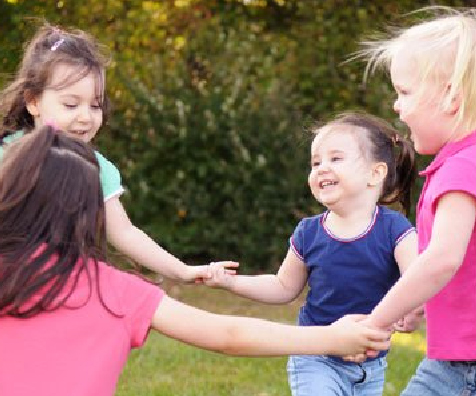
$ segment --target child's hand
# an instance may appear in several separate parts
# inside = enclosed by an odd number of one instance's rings
[[[236,269],[239,265],[239,263],[230,261],[221,261],[219,262],[213,262],[208,265],[194,266],[189,266],[189,273],[184,281],[193,282],[199,284],[205,284],[209,286],[220,286],[219,281],[229,276],[236,274]]]
[[[203,283],[208,286],[212,287],[216,287],[227,288],[230,284],[234,275],[236,274],[236,268],[240,265],[235,262],[224,261],[226,262],[214,262],[210,263],[209,268],[209,276],[203,279]]]
[[[364,361],[367,357],[367,350],[377,351],[390,349],[390,343],[391,331],[374,329],[366,326],[363,321],[366,315],[347,315],[335,322],[330,327],[335,337],[336,350],[330,354],[343,356],[345,360],[357,362]]]
[[[394,326],[395,331],[397,331],[405,333],[409,333],[415,331],[423,320],[424,318],[424,307],[420,306],[405,316],[397,322]]]

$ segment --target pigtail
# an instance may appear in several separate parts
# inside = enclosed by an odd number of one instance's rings
[[[410,213],[411,207],[412,190],[417,176],[417,171],[415,157],[415,152],[411,143],[407,140],[398,135],[395,135],[394,144],[397,151],[395,161],[395,189],[398,200],[407,215]]]

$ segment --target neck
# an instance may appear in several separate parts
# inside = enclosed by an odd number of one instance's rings
[[[345,210],[334,210],[330,209],[326,221],[326,226],[335,236],[342,238],[351,238],[359,235],[366,230],[373,218],[376,206],[375,201],[372,204],[356,206],[357,207],[349,207]]]

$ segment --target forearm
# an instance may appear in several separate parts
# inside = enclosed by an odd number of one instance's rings
[[[262,275],[251,276],[241,275],[236,275],[229,278],[229,281],[225,288],[237,295],[261,302],[272,304],[284,304],[292,301],[297,297],[296,293],[286,288],[280,281],[277,275],[271,274],[266,274]]]
[[[146,234],[141,230],[133,225],[130,225],[127,229],[108,234],[108,240],[117,250],[129,257],[139,264],[172,280],[184,280],[186,272],[188,271],[189,267],[160,246]]]
[[[338,341],[334,339],[332,332],[329,327],[313,327],[286,325],[278,324],[258,319],[234,317],[227,317],[227,329],[224,343],[218,351],[229,355],[246,356],[274,356],[296,354],[329,354],[333,353],[332,346]]]
[[[295,353],[306,354],[331,353],[330,348],[338,345],[337,335],[327,327],[302,327],[275,323],[260,319],[213,314],[184,304],[165,296],[157,309],[151,324],[153,328],[162,333],[173,338],[192,345],[209,350],[230,355],[267,356],[285,355]]]
[[[379,328],[387,328],[404,316],[423,304],[441,290],[452,278],[458,267],[457,265],[451,265],[445,262],[444,254],[437,252],[426,251],[415,261],[372,312],[368,319],[370,324]]]

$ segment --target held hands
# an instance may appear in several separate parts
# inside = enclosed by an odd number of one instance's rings
[[[219,281],[223,281],[227,277],[231,277],[236,273],[236,269],[239,265],[239,263],[230,261],[221,261],[219,262],[213,262],[208,265],[192,266],[188,266],[187,272],[183,279],[184,282],[201,284],[205,284],[208,286],[220,286]]]
[[[424,319],[424,307],[420,306],[405,316],[397,322],[394,326],[395,331],[405,333],[409,333],[417,330],[419,326]]]
[[[364,324],[365,315],[346,315],[329,326],[337,341],[335,350],[330,353],[336,355],[343,356],[344,360],[358,362],[364,361],[368,350],[376,351],[387,350],[390,346],[391,331],[373,329]]]
[[[233,268],[237,268],[240,264],[233,262],[212,262],[209,266],[209,276],[202,281],[206,286],[224,288],[228,288],[233,280],[234,275],[236,274],[236,270]]]

